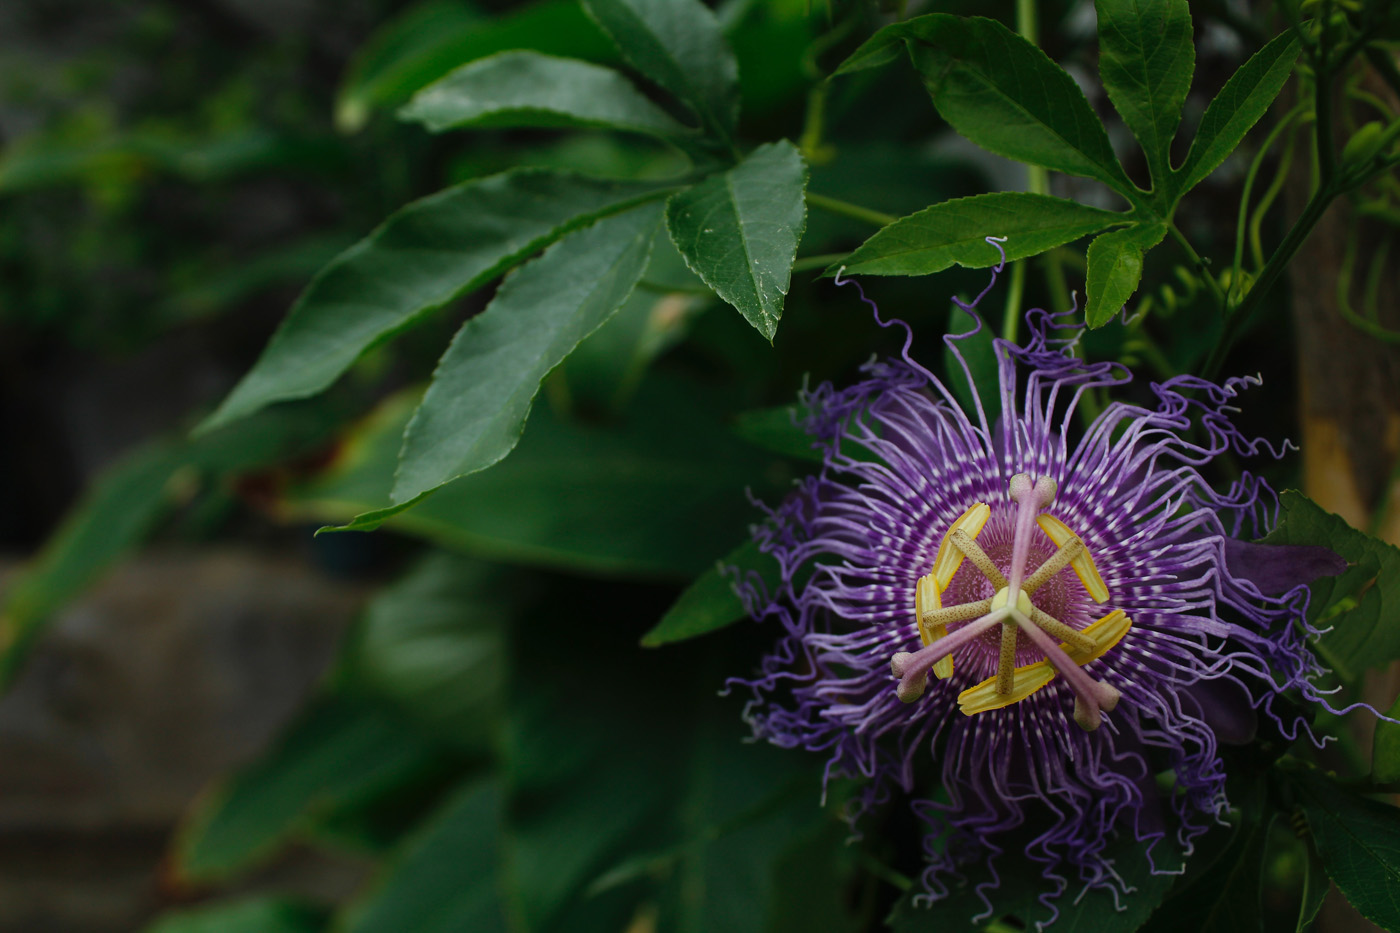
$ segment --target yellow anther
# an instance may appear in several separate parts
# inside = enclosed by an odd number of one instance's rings
[[[1096,647],[1092,652],[1062,644],[1070,658],[1081,666],[1099,658],[1119,643],[1132,627],[1131,619],[1121,610],[1115,610],[1083,629],[1081,633],[1095,640]]]
[[[1010,692],[1005,694],[997,692],[997,677],[989,678],[960,693],[958,698],[960,710],[967,715],[1003,708],[1026,698],[1049,683],[1056,674],[1048,660],[1014,669]]]
[[[1056,673],[1050,662],[1045,660],[1014,669],[1011,693],[998,693],[996,676],[987,679],[963,691],[958,697],[960,710],[967,715],[1002,708],[1024,699],[1050,682]],[[1076,664],[1082,666],[1100,657],[1116,645],[1131,629],[1131,619],[1121,610],[1115,610],[1081,631],[1095,642],[1095,650],[1089,651],[1062,643],[1061,647]]]
[[[954,531],[961,530],[974,540],[989,519],[991,510],[987,504],[979,502],[972,506],[954,521],[941,542],[933,564],[933,575],[938,585],[939,591],[945,590],[964,559],[964,554],[950,543],[949,538]]]
[[[1109,597],[1109,592],[1097,569],[1089,550],[1085,548],[1079,552],[1069,564],[1090,596],[1096,603],[1105,603]],[[1061,547],[1077,536],[1074,532],[1060,520],[1048,514],[1042,514],[1037,517],[1038,525],[1057,547]]]
[[[916,587],[916,619],[922,644],[926,646],[934,641],[947,635],[946,625],[935,623],[930,625],[925,622],[925,615],[942,608],[939,590],[933,575],[929,574],[919,578]],[[953,673],[953,660],[951,655],[936,662],[931,670],[938,679],[949,679]]]

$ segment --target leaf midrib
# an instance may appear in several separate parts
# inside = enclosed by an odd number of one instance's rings
[[[734,189],[732,172],[725,172],[723,177],[729,204],[732,208],[739,235],[737,239],[744,253],[745,268],[757,299],[759,316],[767,323],[776,324],[777,320],[768,310],[765,304],[761,283],[755,272],[752,254],[742,214],[740,210],[737,194]]]
[[[961,66],[968,72],[983,82],[985,86],[1038,126],[1042,127],[1072,151],[1077,153],[1114,180],[1111,186],[1117,192],[1126,196],[1125,191],[1120,186],[1125,179],[1115,159],[1106,167],[1082,148],[1072,142],[1057,130],[1000,89],[982,70],[973,65],[969,59],[947,52],[949,60]],[[912,41],[916,41],[937,52],[940,48],[914,36]],[[1129,184],[1130,189],[1136,187]],[[1116,173],[1112,169],[1119,169]]]
[[[656,232],[654,225],[646,233],[631,237],[602,274],[598,276],[584,294],[575,311],[567,315],[570,320],[576,319],[580,310],[589,303],[603,288],[604,281],[611,278],[640,242],[648,235],[654,236]],[[398,499],[396,495],[407,446],[407,433],[404,448],[401,452],[399,463],[395,471],[391,500],[394,505],[398,505],[455,480],[481,471],[500,462],[514,450],[514,443],[504,453],[489,462],[470,470],[455,473],[430,487],[414,490],[413,495]],[[526,389],[530,389],[526,403],[526,409],[520,420],[523,434],[524,419],[528,416],[530,402],[538,392],[547,370],[537,378],[520,382],[507,398],[508,403],[515,403]],[[496,426],[502,423],[501,415],[506,412],[508,406],[497,410],[487,420],[483,429],[479,431],[467,454],[472,454],[479,450],[483,442]],[[557,343],[551,339],[534,355],[530,372],[537,370],[550,351]],[[411,433],[418,420],[416,411],[406,430]],[[598,328],[595,327],[576,341],[575,347]],[[458,466],[453,470],[460,470],[460,464],[467,460],[468,455],[458,459]],[[517,445],[520,436],[517,432],[516,439]]]

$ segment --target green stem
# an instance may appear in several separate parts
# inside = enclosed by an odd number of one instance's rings
[[[1065,276],[1063,264],[1063,254],[1060,247],[1049,251],[1040,257],[1043,265],[1044,273],[1053,300],[1058,308],[1068,307],[1073,300]]]
[[[835,214],[866,222],[879,227],[888,226],[900,218],[813,192],[808,190],[805,201],[812,207]]]
[[[1023,314],[1023,300],[1026,273],[1024,262],[1012,264],[1009,286],[1006,295],[1003,316],[1002,335],[1007,341],[1016,342],[1019,323]],[[1036,0],[1016,0],[1016,21],[1018,34],[1033,45],[1038,45],[1038,30]],[[1048,194],[1048,174],[1042,166],[1027,165],[1027,191],[1037,194]]]
[[[828,88],[827,82],[821,81],[812,88],[808,95],[804,129],[799,142],[799,148],[809,164],[817,160],[820,152],[825,120],[825,107]]]
[[[845,258],[849,253],[833,253],[831,254],[821,254],[798,258],[793,264],[792,269],[793,273],[809,271],[813,269],[823,269]]]
[[[1125,342],[1125,349],[1138,353],[1148,365],[1152,366],[1163,379],[1168,379],[1178,375],[1177,371],[1144,329],[1139,328],[1130,341]]]
[[[1225,355],[1246,328],[1250,320],[1336,195],[1333,185],[1329,184],[1318,189],[1305,207],[1302,213],[1273,254],[1242,302],[1235,309],[1227,321],[1224,333],[1212,352],[1204,368],[1203,377],[1207,379],[1214,378],[1224,360]]]
[[[1223,312],[1227,307],[1225,294],[1220,285],[1211,273],[1207,264],[1203,258],[1199,256],[1174,223],[1168,225],[1168,232],[1186,254],[1196,271],[1199,277],[1205,281],[1215,297],[1220,308]]]
[[[1038,44],[1037,36],[1038,30],[1036,0],[1016,0],[1016,6],[1015,11],[1018,34],[1033,44]]]
[[[1236,241],[1230,280],[1230,301],[1239,291],[1242,274],[1243,257],[1247,235],[1248,207],[1253,187],[1264,160],[1281,134],[1292,125],[1293,121],[1302,113],[1304,106],[1299,105],[1287,113],[1270,132],[1260,147],[1248,170],[1244,181],[1237,221]]]
[[[1331,181],[1335,175],[1335,158],[1331,112],[1332,83],[1327,61],[1330,9],[1324,12],[1318,44],[1314,86],[1315,134],[1316,157],[1319,174],[1324,184]]]
[[[1020,320],[1025,277],[1025,262],[1016,262],[1011,265],[1011,274],[1005,302],[1002,327],[1003,338],[1014,343],[1017,339],[1018,324]]]
[[[1295,144],[1299,127],[1295,127],[1289,137],[1275,171],[1274,177],[1253,211],[1249,223],[1249,245],[1254,268],[1261,269],[1265,264],[1262,241],[1262,224],[1272,206],[1282,191],[1287,180],[1295,150]],[[1306,115],[1303,119],[1311,119],[1311,115]]]

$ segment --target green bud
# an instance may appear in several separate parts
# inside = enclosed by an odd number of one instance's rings
[[[1383,141],[1385,127],[1379,121],[1371,121],[1359,128],[1346,144],[1342,153],[1342,161],[1347,164],[1359,164],[1368,162],[1378,154]]]

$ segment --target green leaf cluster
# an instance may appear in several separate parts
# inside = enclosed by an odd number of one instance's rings
[[[698,123],[688,127],[612,67],[527,49],[500,52],[470,61],[417,91],[399,113],[433,132],[478,126],[587,127],[651,134],[688,153],[696,172],[669,182],[594,179],[554,170],[517,170],[460,185],[400,209],[374,233],[332,261],[304,292],[260,358],[201,429],[223,426],[276,403],[322,392],[372,348],[506,272],[514,270],[481,313],[468,320],[450,343],[404,435],[388,506],[362,514],[349,528],[370,529],[452,482],[498,463],[515,447],[541,383],[583,340],[624,306],[646,271],[662,216],[655,203],[665,199],[665,226],[671,242],[694,274],[771,341],[776,332],[805,220],[806,167],[795,146],[783,140],[741,155],[734,147],[738,94],[736,61],[713,14],[696,0],[589,0],[587,11],[629,64],[671,97],[668,106]],[[394,82],[364,78],[345,106],[388,92],[367,90]],[[434,40],[425,35],[397,40],[412,46]],[[395,73],[387,63],[365,70],[383,76]]]
[[[1095,233],[1088,252],[1085,317],[1092,328],[1109,322],[1139,287],[1145,254],[1168,234],[1180,199],[1210,174],[1236,148],[1280,92],[1300,49],[1296,38],[1286,32],[1258,52],[1231,77],[1208,106],[1185,157],[1174,167],[1171,154],[1196,62],[1187,0],[1097,0],[1100,77],[1110,100],[1144,151],[1150,175],[1147,188],[1130,179],[1113,151],[1107,131],[1072,77],[1030,42],[995,20],[934,12],[885,27],[853,53],[836,73],[849,74],[889,63],[906,50],[941,117],[960,134],[990,152],[1030,165],[1098,181],[1125,201],[1128,209],[1116,213],[1037,193],[999,192],[937,204],[887,225],[840,264],[848,274],[921,275],[939,271],[954,263],[979,268],[996,264],[1000,256],[982,237],[1005,235],[1007,259],[1025,258]]]

